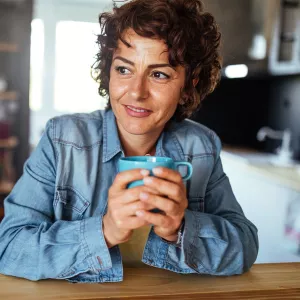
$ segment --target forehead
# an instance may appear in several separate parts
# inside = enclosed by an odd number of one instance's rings
[[[168,61],[168,48],[164,41],[160,39],[155,39],[143,37],[139,35],[132,29],[127,29],[122,35],[122,39],[128,43],[129,43],[131,47],[129,47],[125,44],[119,39],[117,49],[115,50],[115,54],[119,54],[123,53],[127,55],[138,56],[136,57],[149,56],[154,57],[161,60]]]

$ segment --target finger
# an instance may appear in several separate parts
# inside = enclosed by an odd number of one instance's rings
[[[168,168],[161,167],[157,167],[152,170],[155,176],[163,179],[167,179],[168,181],[182,185],[183,183],[182,177],[180,173],[178,171]]]
[[[154,188],[161,194],[167,196],[173,200],[177,202],[181,202],[184,197],[185,197],[184,190],[182,186],[172,182],[152,176],[149,176],[144,178],[144,184],[149,187]]]
[[[158,194],[159,192],[153,188],[144,186],[138,186],[126,190],[121,193],[115,197],[114,201],[119,203],[122,204],[128,204],[136,201],[140,199],[140,193],[144,192],[154,194]]]
[[[149,170],[141,169],[134,169],[126,171],[125,171],[118,173],[116,177],[115,178],[113,185],[113,190],[117,192],[122,190],[126,189],[128,184],[134,181],[138,180],[142,180],[145,176],[149,175]]]
[[[141,201],[165,212],[167,215],[172,216],[176,216],[179,212],[181,208],[179,204],[179,203],[167,198],[159,196],[160,195],[154,195],[143,192],[140,195],[140,197]]]
[[[146,221],[150,224],[152,224],[155,226],[168,228],[169,227],[172,225],[172,219],[166,215],[161,214],[157,213],[153,213],[143,210],[141,210],[136,212],[136,215],[140,218]]]
[[[133,217],[129,217],[123,220],[118,222],[117,226],[121,229],[130,230],[136,229],[146,225],[150,225],[151,224],[147,221],[141,218],[136,216],[131,216]]]
[[[155,208],[154,206],[149,203],[145,203],[142,201],[138,200],[132,203],[128,204],[127,204],[122,207],[123,208],[117,211],[119,212],[114,212],[113,217],[118,220],[128,218],[126,217],[134,216],[136,215],[136,211],[143,210],[151,210]]]

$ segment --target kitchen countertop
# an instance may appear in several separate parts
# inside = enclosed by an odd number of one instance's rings
[[[258,153],[257,151],[243,148],[233,147],[224,146],[221,155],[222,160],[224,164],[229,162],[234,165],[239,167],[246,171],[250,171],[259,175],[261,175],[274,182],[278,184],[293,190],[300,192],[300,167],[296,168],[282,167],[276,166],[269,164],[252,164],[242,159],[240,159],[233,154],[244,153]]]
[[[249,299],[300,299],[300,263],[286,263],[282,264],[261,264],[253,265],[250,271],[242,275],[226,277],[224,276],[219,277],[194,274],[189,274],[183,275],[160,269],[147,266],[138,268],[124,268],[124,281],[117,283],[85,284],[72,284],[63,280],[46,280],[35,282],[17,278],[0,275],[0,299],[11,300],[40,300],[44,299],[51,300],[61,299],[72,300],[129,299],[164,299]]]

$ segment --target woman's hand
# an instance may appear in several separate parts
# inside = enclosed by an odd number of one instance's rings
[[[177,234],[184,217],[185,210],[188,205],[188,201],[186,197],[186,189],[180,173],[171,169],[161,167],[152,170],[156,177],[145,177],[144,180],[145,186],[155,189],[158,193],[154,194],[141,192],[140,197],[141,201],[161,210],[165,214],[158,213],[154,213],[144,210],[137,211],[137,216],[144,221],[154,225],[154,230],[157,235],[167,240],[172,242],[177,240]]]
[[[149,175],[149,170],[134,169],[118,173],[113,183],[108,192],[108,208],[107,213],[103,218],[103,231],[106,242],[109,248],[121,243],[123,243],[129,240],[132,234],[133,230],[149,224],[147,221],[136,216],[136,211],[141,210],[150,210],[155,208],[150,204],[140,201],[139,197],[142,192],[150,192],[155,194],[155,190],[145,186],[138,186],[133,188],[127,189],[127,185],[131,182],[138,180],[142,180],[145,176]]]

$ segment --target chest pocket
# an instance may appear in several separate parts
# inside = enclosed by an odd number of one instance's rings
[[[90,202],[89,202],[81,195],[74,189],[70,187],[64,187],[62,188],[58,188],[55,194],[54,205],[54,212],[56,220],[67,220],[65,221],[82,220],[85,210],[90,206]]]
[[[192,211],[203,212],[204,212],[204,198],[200,197],[188,197],[188,209]]]

